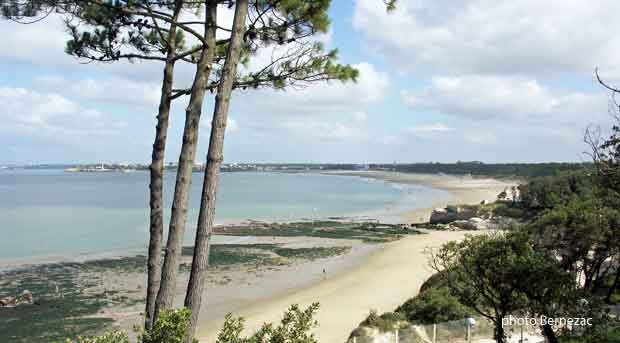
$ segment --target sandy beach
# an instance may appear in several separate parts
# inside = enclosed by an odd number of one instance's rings
[[[367,315],[372,308],[381,312],[392,310],[410,297],[414,296],[423,282],[433,273],[427,264],[426,250],[431,247],[437,247],[446,242],[461,239],[465,236],[466,232],[447,232],[433,231],[423,235],[410,236],[399,241],[383,245],[377,250],[365,257],[363,261],[350,269],[338,273],[305,288],[296,290],[271,298],[262,299],[249,306],[236,310],[233,315],[242,316],[246,319],[246,334],[259,328],[263,322],[278,321],[285,310],[292,304],[307,306],[314,302],[322,304],[317,317],[320,325],[315,331],[320,342],[345,342],[351,332]],[[201,342],[215,342],[216,335],[222,324],[222,318],[203,321],[200,323],[198,337]]]
[[[431,247],[437,247],[449,241],[462,239],[466,233],[429,231],[427,234],[408,237],[396,242],[385,244],[368,254],[359,256],[348,264],[349,268],[340,268],[338,273],[330,272],[327,277],[317,282],[308,283],[305,287],[282,292],[276,296],[248,301],[248,306],[237,306],[234,315],[244,317],[246,321],[246,335],[259,328],[262,323],[278,321],[285,310],[292,304],[307,306],[314,302],[320,302],[321,308],[317,317],[320,325],[315,332],[320,342],[345,342],[349,334],[367,315],[372,308],[380,312],[392,310],[417,293],[422,283],[433,273],[427,264],[426,250]],[[476,204],[482,201],[494,201],[499,193],[505,189],[517,185],[516,181],[502,181],[490,178],[478,178],[444,175],[410,174],[386,172],[349,171],[333,173],[339,175],[363,177],[397,183],[422,185],[447,191],[452,196],[448,199],[437,199],[433,207],[443,207],[449,204]],[[198,337],[201,342],[215,342],[215,337],[223,322],[222,317],[203,315],[199,326]],[[426,222],[433,208],[416,209],[398,214],[405,222]],[[244,298],[245,294],[239,293],[237,297]]]
[[[289,261],[285,264],[265,265],[243,264],[220,268],[211,268],[208,277],[208,285],[205,295],[205,302],[199,317],[200,327],[205,323],[218,323],[214,326],[219,330],[224,317],[228,313],[241,314],[246,309],[251,308],[268,299],[276,299],[302,289],[307,289],[331,277],[345,273],[358,267],[375,251],[382,248],[382,244],[365,244],[358,240],[317,238],[313,237],[243,237],[219,237],[220,243],[233,244],[276,244],[285,248],[336,247],[351,247],[346,254],[313,260]],[[120,292],[126,296],[139,299],[144,296],[143,286],[146,282],[146,275],[142,273],[119,273],[111,270],[103,275],[97,275],[102,281],[98,287],[111,292]],[[113,318],[120,329],[130,332],[135,325],[140,325],[142,321],[143,302],[139,301],[135,306],[108,307],[100,316]],[[175,300],[175,307],[182,307],[189,275],[188,271],[183,271],[178,276]],[[184,256],[181,263],[191,263],[191,256]],[[213,339],[216,334],[208,330],[208,336]]]

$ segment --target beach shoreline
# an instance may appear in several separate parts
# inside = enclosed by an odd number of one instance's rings
[[[347,269],[305,287],[283,293],[272,298],[264,298],[237,310],[233,315],[245,317],[246,329],[245,334],[250,334],[257,329],[265,322],[277,322],[285,310],[292,304],[307,306],[314,302],[320,302],[322,306],[316,318],[320,325],[314,332],[320,342],[345,342],[349,334],[367,315],[372,308],[380,312],[391,311],[409,298],[415,296],[422,283],[434,273],[427,265],[426,254],[428,249],[437,247],[449,241],[463,239],[466,234],[477,234],[481,232],[451,231],[429,231],[422,235],[410,236],[394,242],[384,244],[357,261]],[[408,223],[427,222],[433,207],[444,207],[449,204],[478,204],[483,201],[494,201],[500,192],[519,183],[515,180],[499,180],[491,178],[479,178],[444,175],[412,174],[370,171],[337,171],[323,174],[369,178],[392,183],[421,185],[450,192],[450,197],[439,199],[430,208],[418,208],[396,214]],[[201,342],[210,343],[215,342],[216,335],[223,322],[223,318],[208,319],[200,320],[197,336]],[[388,287],[389,292],[382,291]]]
[[[232,315],[244,317],[246,326],[244,334],[248,335],[257,330],[265,322],[278,322],[289,305],[296,304],[306,307],[315,302],[319,302],[321,307],[316,317],[320,326],[313,331],[319,342],[345,342],[349,335],[368,314],[370,310],[376,310],[380,312],[391,311],[409,298],[415,296],[423,282],[434,273],[427,264],[426,255],[428,249],[437,247],[449,241],[462,239],[470,232],[460,231],[430,231],[424,234],[406,237],[394,242],[383,244],[360,259],[348,268],[301,288],[290,290],[269,298],[256,299],[245,306],[236,308]],[[223,323],[223,317],[201,319],[199,323],[197,337],[201,343],[212,343],[216,341],[217,334]]]
[[[490,202],[497,200],[497,195],[503,191],[519,185],[522,181],[514,179],[500,179],[489,177],[476,177],[459,175],[406,173],[385,171],[330,171],[322,173],[326,175],[336,175],[367,178],[400,184],[411,185],[420,185],[448,192],[450,197],[433,199],[432,207],[416,208],[395,214],[401,217],[404,222],[411,223],[421,223],[428,222],[431,213],[434,208],[443,208],[449,205],[470,205],[479,204],[483,201]]]

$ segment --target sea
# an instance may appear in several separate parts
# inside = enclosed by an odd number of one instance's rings
[[[149,216],[148,205],[148,172],[140,171],[125,173],[110,172],[74,173],[51,169],[44,170],[14,169],[0,171],[0,261],[53,257],[87,256],[122,253],[128,251],[144,250],[147,245]],[[337,217],[370,217],[398,221],[398,214],[411,209],[429,207],[439,199],[448,197],[447,192],[423,186],[390,183],[369,178],[311,173],[249,172],[221,173],[217,202],[216,223],[228,223],[249,220],[276,221],[315,220]],[[185,243],[191,244],[195,231],[202,181],[202,173],[193,173]],[[165,216],[167,221],[174,187],[175,173],[166,173],[164,179],[166,211]]]

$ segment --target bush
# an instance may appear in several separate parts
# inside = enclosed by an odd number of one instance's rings
[[[520,199],[523,206],[528,209],[533,209],[540,210],[553,208],[557,206],[564,205],[575,199],[587,199],[595,196],[595,181],[594,174],[588,171],[581,170],[581,171],[564,172],[557,175],[538,178],[533,179],[526,184],[519,186]]]
[[[191,315],[191,310],[184,308],[182,309],[172,309],[162,311],[158,316],[156,321],[153,326],[152,330],[142,332],[139,338],[139,342],[144,343],[181,343],[184,339],[185,333],[187,329]]]
[[[439,288],[431,288],[410,299],[398,308],[396,311],[404,316],[408,321],[417,323],[428,324],[444,322],[466,318],[472,315],[471,311],[466,307],[459,303],[458,300],[449,293],[448,289],[443,287]]]
[[[406,317],[402,313],[394,312],[389,312],[378,315],[377,310],[371,310],[368,317],[360,325],[376,328],[383,332],[387,332],[399,328],[400,324],[406,321]]]
[[[560,338],[560,343],[591,343],[614,342],[620,342],[620,327],[616,326],[602,326],[589,331],[582,335],[571,335],[569,334],[565,336]]]
[[[492,213],[497,216],[513,218],[518,219],[524,219],[528,217],[529,213],[525,210],[519,206],[507,203],[497,203],[497,204]]]
[[[318,322],[313,318],[319,307],[319,303],[315,303],[304,310],[301,310],[298,305],[292,305],[284,314],[283,318],[278,326],[274,326],[272,323],[266,323],[256,332],[251,336],[246,338],[240,337],[244,327],[244,321],[241,317],[235,318],[230,314],[227,315],[222,329],[218,335],[217,343],[280,343],[284,342],[289,343],[318,343],[314,335],[309,331],[319,325]]]
[[[140,343],[179,343],[183,342],[186,330],[190,320],[191,312],[187,309],[171,309],[162,311],[159,315],[151,331],[141,331],[137,341]],[[80,337],[75,341],[67,339],[64,343],[130,343],[128,336],[125,332],[119,331],[110,331],[100,336],[86,337]],[[197,343],[197,339],[193,341]]]
[[[129,339],[126,333],[119,331],[110,331],[100,336],[94,337],[78,337],[76,341],[72,341],[68,339],[64,342],[69,343],[129,343]]]
[[[244,319],[240,317],[236,318],[230,314],[226,315],[224,324],[217,338],[217,343],[318,343],[314,335],[309,332],[319,324],[313,317],[320,306],[317,302],[302,311],[298,305],[293,305],[285,312],[280,324],[276,326],[271,323],[266,323],[256,332],[252,336],[245,338],[241,336],[244,326]],[[164,310],[159,315],[151,331],[142,331],[138,338],[139,343],[182,343],[192,313],[187,309],[182,309]],[[67,339],[65,343],[130,343],[127,334],[120,331],[111,331],[101,336],[84,338],[80,337],[75,342]],[[194,343],[199,342],[194,339]]]
[[[422,285],[420,289],[420,294],[434,288],[440,288],[445,287],[448,285],[446,279],[447,281],[447,277],[445,275],[446,271],[441,271],[434,274],[425,281]]]

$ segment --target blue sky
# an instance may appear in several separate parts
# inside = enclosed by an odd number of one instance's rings
[[[319,84],[302,90],[237,92],[233,96],[225,148],[225,162],[413,162],[471,160],[497,162],[586,161],[583,132],[590,125],[609,126],[608,95],[592,78],[595,66],[613,83],[620,75],[618,31],[620,24],[614,16],[620,9],[617,1],[535,0],[495,1],[402,0],[397,11],[387,15],[379,0],[335,0],[330,11],[332,20],[331,32],[319,38],[340,51],[340,62],[356,65],[362,73],[357,84]],[[149,162],[162,66],[150,63],[84,64],[62,52],[66,38],[60,17],[51,17],[32,26],[0,21],[0,33],[6,42],[0,48],[0,144],[3,148],[0,163],[127,162]],[[177,161],[183,123],[183,103],[174,104],[167,154],[167,161]],[[210,96],[205,103],[198,160],[204,160],[212,106]],[[190,79],[191,67],[179,70],[180,84]]]

